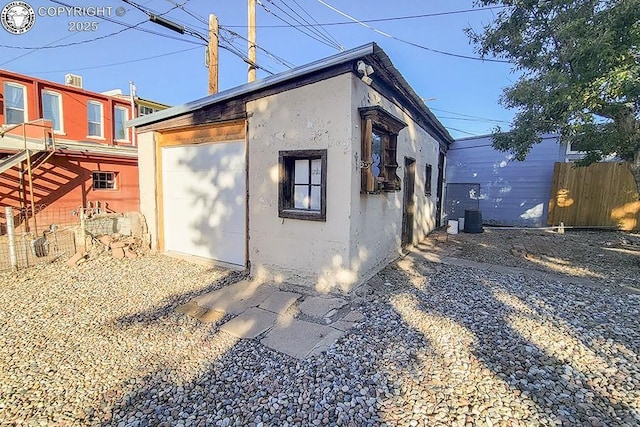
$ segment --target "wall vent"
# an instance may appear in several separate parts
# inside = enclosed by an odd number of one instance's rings
[[[65,77],[65,84],[69,86],[73,86],[78,88],[82,88],[83,87],[83,83],[82,76],[77,75],[73,74],[66,74]]]

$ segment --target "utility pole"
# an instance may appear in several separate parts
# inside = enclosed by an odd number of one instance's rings
[[[248,71],[248,82],[253,82],[256,78],[256,68],[255,66],[257,58],[256,57],[256,0],[248,0],[248,58],[249,62]]]
[[[209,96],[218,92],[218,38],[219,26],[217,17],[213,14],[209,14],[209,26],[208,55],[207,59],[209,80]]]

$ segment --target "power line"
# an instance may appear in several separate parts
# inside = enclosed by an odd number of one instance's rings
[[[221,48],[226,50],[238,57],[248,64],[253,66],[257,69],[261,69],[271,75],[275,74],[274,72],[263,66],[258,65],[256,62],[251,61],[248,56],[244,54],[242,49],[234,45],[232,41],[225,38],[224,36],[220,35],[221,40],[227,43],[228,46],[220,45]]]
[[[259,0],[257,0],[257,4],[261,6],[266,12],[272,15],[289,26],[295,29],[309,37],[325,45],[341,51],[341,46],[337,46],[330,40],[327,41],[325,38],[320,38],[312,33],[307,32],[302,27],[297,27],[293,24],[272,11],[268,8]],[[301,23],[298,21],[294,18],[293,20],[299,24]],[[280,7],[274,4],[278,9],[282,10]],[[284,12],[289,16],[289,13]],[[273,4],[270,0],[266,0],[271,2]]]
[[[492,121],[506,123],[510,123],[510,122],[502,120],[492,119],[484,117],[465,114],[460,113],[452,111],[444,110],[436,108],[430,107],[429,108],[430,110],[444,113],[457,115],[459,116],[488,121]]]
[[[140,28],[137,26],[147,21],[144,21],[134,26],[130,25],[109,17],[105,16],[99,16],[101,19],[132,29],[167,38],[194,44],[202,45],[203,44],[182,38],[143,28]],[[70,7],[74,7],[58,0],[49,0],[52,2],[63,6]],[[163,14],[159,14],[159,16],[166,14],[167,12]],[[131,2],[126,2],[129,4]]]
[[[0,62],[0,66],[2,66],[9,63],[28,55],[33,53],[37,50],[30,50],[30,51],[1,63]],[[68,35],[57,40],[55,40],[48,44],[52,44],[65,39],[73,36],[77,34],[78,33],[72,33]],[[14,48],[13,46],[8,46],[0,45],[1,46],[3,47]]]
[[[362,23],[367,23],[384,22],[406,20],[442,16],[466,13],[504,8],[504,6],[494,6],[492,7],[488,7],[468,9],[433,13],[384,18],[360,20],[360,22],[348,21],[332,22],[303,25],[299,25],[300,27],[315,26],[331,26],[350,25]],[[285,28],[289,25],[258,25],[257,28]],[[236,25],[234,26],[226,26],[230,28],[246,28],[246,25]]]
[[[218,44],[222,49],[226,50],[242,59],[245,62],[251,65],[257,69],[261,69],[272,75],[274,74],[272,71],[265,68],[252,61],[235,46],[229,40],[223,39],[227,44],[226,46],[220,43],[218,39]],[[199,39],[203,41],[207,44],[208,40],[205,36],[194,30],[186,26],[179,27],[179,32]],[[150,9],[145,8],[131,0],[122,0],[150,17],[155,16],[162,16],[157,14],[156,14]],[[181,5],[174,3],[174,7],[162,15],[166,14],[170,11],[180,7]],[[181,9],[186,12],[186,7]],[[169,21],[170,25],[174,23]]]
[[[144,61],[172,55],[180,53],[188,52],[197,49],[201,48],[198,46],[192,48],[184,49],[147,57],[113,63],[93,66],[81,67],[75,67],[71,69],[67,69],[59,70],[47,71],[27,72],[24,74],[49,74],[65,72],[70,71],[76,71],[92,69],[103,68]]]
[[[388,38],[431,52],[458,58],[471,60],[504,63],[510,63],[509,61],[494,59],[488,59],[470,56],[448,52],[430,48],[425,46],[402,39],[377,29],[345,13],[322,0],[317,1],[337,13],[368,29]]]
[[[459,132],[470,135],[475,136],[478,134],[467,131],[451,127],[449,127],[445,126],[445,127],[447,130],[451,130]]]
[[[34,47],[24,46],[16,46],[0,45],[0,47],[23,50],[33,50],[50,49],[61,48],[79,45],[88,43],[103,39],[114,36],[128,30],[133,29],[147,21],[143,21],[139,23],[134,25],[106,35],[100,36],[90,39],[70,43],[54,45],[47,45]],[[67,38],[68,36],[63,38],[59,40]]]
[[[166,0],[184,12],[198,21],[208,26],[208,22],[205,17],[189,10],[184,5],[191,0],[187,0],[180,5],[172,0]],[[294,67],[295,65],[264,48],[256,44],[256,48],[266,54],[277,62],[285,66],[290,69]],[[248,42],[248,39],[233,31],[228,29],[224,26],[220,25],[218,30],[227,31],[232,37],[237,37]],[[233,46],[234,50],[234,54],[240,53],[237,47]],[[248,57],[244,56],[240,57],[246,62],[248,61]],[[222,40],[228,44],[232,43],[226,38]],[[227,47],[221,45],[221,48],[228,50]]]
[[[295,67],[295,64],[292,63],[281,57],[280,57],[273,53],[258,45],[255,45],[257,49],[265,53],[277,62],[278,62],[288,68],[291,69]],[[237,33],[222,26],[220,26],[220,30],[228,32],[231,36],[236,37],[248,42],[248,39]]]
[[[172,10],[176,8],[180,9],[187,14],[200,22],[208,26],[208,22],[206,18],[201,15],[195,13],[188,10],[184,7],[187,2],[191,0],[188,0],[184,1],[181,5],[171,0],[166,0],[170,3],[174,5],[174,7]]]
[[[326,40],[340,47],[340,50],[344,50],[344,48],[324,27],[320,26],[317,28],[313,25],[304,17],[290,6],[285,0],[281,0],[283,4],[305,23],[300,25],[307,25],[306,29],[307,28],[314,30],[315,33]],[[306,15],[317,23],[313,17],[295,0],[292,0],[296,6],[302,10]],[[273,2],[273,0],[269,0],[267,1]]]
[[[459,117],[438,116],[439,119],[445,119],[463,121],[475,122],[492,123],[503,123],[508,124],[509,122],[508,121],[493,119],[472,118],[460,117]]]

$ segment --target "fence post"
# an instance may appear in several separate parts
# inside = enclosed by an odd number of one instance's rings
[[[9,253],[10,263],[13,270],[17,270],[17,256],[15,242],[15,231],[13,213],[13,209],[10,207],[5,207],[5,212],[7,232],[9,241]]]
[[[85,212],[83,207],[80,212],[80,246],[83,254],[86,252],[86,217]]]

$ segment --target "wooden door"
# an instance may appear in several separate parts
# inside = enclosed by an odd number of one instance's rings
[[[405,157],[404,188],[403,213],[402,230],[402,245],[408,245],[413,244],[413,239],[415,208],[415,199],[414,201],[415,189],[416,163],[415,159]]]

